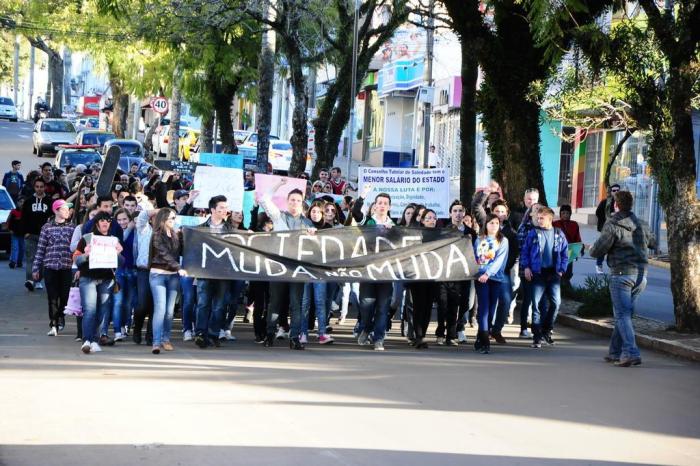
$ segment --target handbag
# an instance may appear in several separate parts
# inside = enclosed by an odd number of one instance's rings
[[[67,304],[64,310],[64,315],[81,316],[83,315],[81,301],[80,290],[78,286],[72,286],[70,289]]]

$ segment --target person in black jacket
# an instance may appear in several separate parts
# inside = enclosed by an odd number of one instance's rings
[[[620,184],[613,184],[608,189],[606,198],[602,200],[598,205],[595,212],[597,219],[597,231],[601,233],[606,222],[614,213],[614,207],[613,196],[620,191]],[[601,256],[596,259],[596,274],[603,274],[604,272],[602,267],[606,256]]]
[[[182,241],[180,233],[174,229],[176,215],[175,210],[168,208],[162,208],[156,214],[150,246],[150,270],[149,279],[153,300],[154,309],[153,318],[153,335],[152,354],[159,354],[161,347],[166,351],[172,351],[174,348],[170,341],[175,302],[178,296],[179,288],[180,257],[182,253]]]
[[[33,182],[34,193],[26,199],[23,205],[21,219],[25,242],[25,287],[30,291],[34,291],[36,285],[33,280],[32,271],[32,267],[41,229],[52,215],[50,205],[53,201],[45,193],[46,184],[42,178],[38,177]]]
[[[510,312],[512,301],[513,303],[513,276],[512,272],[520,253],[517,238],[517,234],[508,221],[509,211],[507,203],[502,200],[497,200],[491,205],[491,210],[499,219],[501,223],[501,232],[503,236],[507,238],[509,247],[508,256],[505,269],[505,281],[501,289],[495,320],[491,329],[491,336],[498,344],[505,344],[506,340],[502,335],[502,329]]]

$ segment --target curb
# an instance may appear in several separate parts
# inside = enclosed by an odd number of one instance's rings
[[[700,362],[700,349],[687,346],[678,341],[668,340],[640,333],[636,333],[636,339],[638,346],[647,349],[690,360],[696,362]],[[601,336],[608,337],[612,334],[613,326],[609,324],[579,317],[574,315],[561,313],[556,320],[566,326],[574,328]]]

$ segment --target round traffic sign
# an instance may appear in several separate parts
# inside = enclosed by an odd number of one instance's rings
[[[162,115],[168,114],[169,106],[167,99],[163,97],[155,97],[151,99],[151,108],[158,113]]]

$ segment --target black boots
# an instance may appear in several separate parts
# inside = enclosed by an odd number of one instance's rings
[[[300,341],[299,337],[295,337],[290,339],[290,349],[297,350],[303,350],[305,349],[305,345]]]
[[[264,347],[272,347],[274,344],[275,338],[275,334],[273,333],[268,333],[264,341]]]
[[[474,344],[474,350],[479,352],[482,354],[488,354],[490,351],[490,346],[489,335],[488,331],[480,331],[477,333],[477,337]]]

